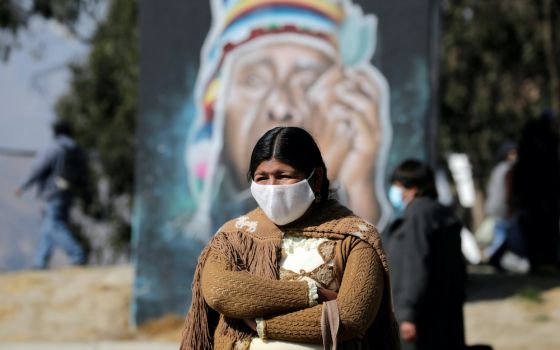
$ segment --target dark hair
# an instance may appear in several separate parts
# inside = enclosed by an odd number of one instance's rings
[[[73,136],[73,131],[70,125],[66,122],[61,120],[56,120],[52,125],[52,129],[55,136],[65,135],[66,136]]]
[[[393,172],[390,179],[391,183],[398,182],[408,189],[415,187],[417,188],[416,197],[429,197],[435,199],[438,197],[435,181],[434,173],[428,165],[416,159],[407,159],[400,164]]]
[[[510,140],[505,140],[507,141],[502,142],[498,150],[497,157],[497,161],[500,162],[506,160],[509,154],[513,151],[517,150],[517,146],[516,143]]]
[[[257,142],[252,152],[251,157],[248,174],[248,181],[252,180],[257,167],[264,161],[274,159],[287,164],[304,173],[308,177],[316,167],[323,169],[323,178],[320,192],[321,196],[321,201],[327,201],[329,192],[329,181],[327,177],[327,170],[318,146],[311,135],[302,128],[294,127],[275,127],[264,134]]]

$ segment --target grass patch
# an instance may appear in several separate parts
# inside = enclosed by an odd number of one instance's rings
[[[542,323],[543,323],[547,322],[551,320],[550,316],[545,314],[542,314],[535,317],[535,322]]]
[[[541,293],[542,292],[533,287],[526,287],[524,288],[519,290],[516,294],[517,297],[521,299],[532,303],[536,303],[539,304],[543,302],[543,298]]]

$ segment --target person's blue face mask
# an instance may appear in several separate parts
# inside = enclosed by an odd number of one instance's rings
[[[392,185],[389,190],[389,200],[393,207],[397,212],[397,213],[401,213],[406,207],[406,203],[404,202],[403,195],[403,189],[395,185]]]

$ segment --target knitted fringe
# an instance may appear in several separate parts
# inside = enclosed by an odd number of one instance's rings
[[[213,333],[210,327],[208,317],[210,310],[203,297],[201,287],[201,277],[202,269],[207,259],[210,249],[211,243],[201,252],[193,278],[192,287],[192,295],[190,308],[186,318],[182,335],[182,340],[180,350],[213,350]]]
[[[269,240],[261,241],[253,239],[250,235],[239,232],[225,232],[216,235],[202,252],[194,276],[192,286],[192,302],[185,323],[182,339],[181,350],[213,350],[213,335],[214,331],[229,338],[234,340],[234,344],[245,344],[247,348],[254,333],[240,320],[227,317],[218,325],[209,325],[208,314],[214,311],[209,308],[202,295],[201,280],[202,271],[210,250],[220,252],[229,262],[231,267],[239,271],[246,271],[254,275],[273,280],[279,279],[278,259],[280,240]]]

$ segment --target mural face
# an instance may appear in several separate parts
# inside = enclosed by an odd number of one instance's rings
[[[135,275],[131,319],[139,323],[171,313],[184,315],[189,305],[190,287],[198,256],[208,240],[223,223],[257,207],[245,178],[253,145],[264,132],[277,125],[297,125],[310,131],[320,146],[335,193],[342,202],[382,229],[389,219],[390,209],[385,197],[386,172],[408,157],[426,159],[433,135],[430,131],[433,120],[437,71],[436,62],[438,36],[435,32],[438,1],[380,0],[219,0],[203,1],[168,0],[164,1],[140,0],[140,73],[138,137],[133,224]]]
[[[252,148],[265,131],[279,125],[299,126],[309,130],[313,105],[307,93],[323,73],[333,64],[332,60],[321,52],[299,44],[279,43],[275,44],[265,44],[261,47],[241,52],[232,61],[229,83],[224,92],[225,100],[225,116],[224,143],[229,146],[224,148],[225,159],[230,160],[238,189],[248,186],[246,176]]]
[[[232,218],[254,208],[246,175],[253,146],[264,133],[275,126],[297,126],[307,129],[319,144],[327,167],[327,171],[338,199],[367,220],[384,226],[388,218],[388,208],[383,189],[385,159],[391,137],[388,110],[388,87],[383,75],[370,63],[375,47],[376,19],[373,15],[364,15],[359,7],[347,1],[323,0],[273,1],[269,0],[213,1],[213,24],[203,48],[201,66],[196,86],[199,116],[186,144],[186,164],[191,191],[197,199],[198,209],[185,232],[196,232],[199,239],[206,240],[217,227]],[[199,232],[208,232],[206,237]]]

